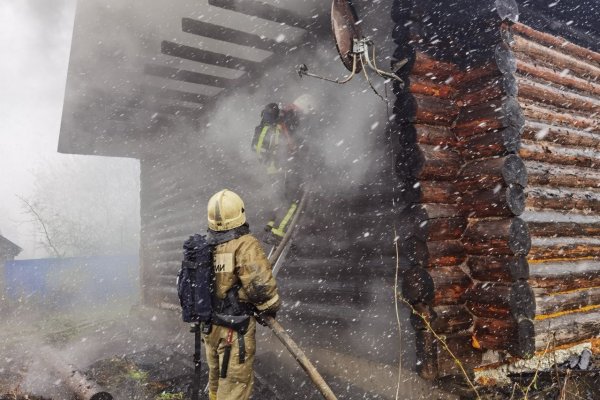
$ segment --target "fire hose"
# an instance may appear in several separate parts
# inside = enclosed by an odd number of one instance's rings
[[[330,400],[337,400],[337,398],[315,367],[296,343],[286,332],[284,328],[272,317],[266,317],[263,320],[276,336],[293,356],[307,374],[325,399]],[[306,188],[302,196],[295,214],[288,229],[280,243],[272,254],[269,260],[274,267],[278,262],[281,255],[291,239],[292,235],[299,217],[308,199],[308,188]],[[274,275],[279,271],[276,268]]]

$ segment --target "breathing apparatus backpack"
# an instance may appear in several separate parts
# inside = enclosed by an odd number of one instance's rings
[[[182,310],[182,317],[184,322],[191,323],[210,322],[212,317],[213,309],[214,273],[212,258],[212,246],[208,244],[205,236],[196,234],[188,239],[183,245],[184,253],[184,259],[178,277],[177,284],[178,294]]]

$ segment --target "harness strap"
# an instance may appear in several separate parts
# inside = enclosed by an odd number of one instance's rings
[[[245,347],[245,340],[244,335],[239,332],[237,332],[238,343],[239,351],[238,358],[239,364],[241,364],[245,363],[246,350]]]
[[[233,329],[229,328],[227,335],[226,344],[223,357],[220,374],[220,378],[226,378],[231,354],[231,348],[233,332]]]

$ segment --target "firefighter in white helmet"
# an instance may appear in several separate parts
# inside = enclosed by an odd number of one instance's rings
[[[204,338],[207,360],[209,367],[209,400],[248,400],[253,387],[253,366],[256,347],[256,319],[266,315],[274,317],[280,305],[279,295],[270,264],[258,240],[251,235],[246,219],[244,204],[241,198],[235,193],[229,190],[222,190],[211,197],[208,203],[208,242],[214,246],[213,261],[215,277],[212,329]]]
[[[297,208],[302,191],[303,177],[301,171],[305,166],[307,150],[305,139],[307,134],[299,135],[300,125],[306,125],[306,117],[316,111],[314,98],[308,94],[304,94],[288,105],[282,106],[276,103],[271,103],[266,106],[261,113],[261,122],[256,128],[252,143],[253,149],[262,163],[266,165],[267,174],[272,177],[272,184],[279,188],[284,202],[284,207],[276,209],[272,216],[265,229],[272,234],[275,244],[284,236]]]

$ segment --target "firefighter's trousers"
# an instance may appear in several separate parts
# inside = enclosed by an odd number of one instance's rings
[[[256,348],[256,320],[251,316],[248,330],[244,336],[245,354],[245,359],[243,363],[240,363],[238,333],[234,331],[229,337],[229,328],[218,326],[213,326],[210,334],[204,336],[206,355],[209,368],[209,396],[210,400],[248,400],[252,394],[254,376],[253,371],[253,366]],[[227,368],[227,374],[225,378],[219,378],[223,367],[223,361],[225,350],[228,345],[228,336],[231,340],[231,351],[229,361]]]

